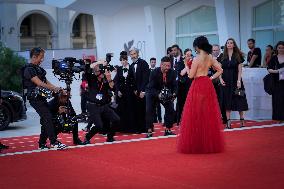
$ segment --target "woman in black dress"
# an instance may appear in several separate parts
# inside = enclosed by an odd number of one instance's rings
[[[118,67],[117,69],[117,73],[114,79],[115,85],[116,102],[118,103],[117,112],[120,117],[120,121],[119,130],[123,132],[136,132],[135,129],[134,111],[133,110],[135,105],[134,84],[134,76],[132,71],[129,67],[128,58],[127,53],[123,51],[122,53],[121,51],[120,59],[122,66]]]
[[[238,111],[240,116],[241,126],[242,128],[244,125],[244,111],[248,111],[248,106],[246,96],[244,92],[240,95],[234,94],[237,89],[244,91],[245,89],[242,80],[242,64],[241,64],[244,60],[242,53],[238,47],[234,39],[230,37],[226,42],[224,49],[224,54],[221,62],[223,70],[223,73],[220,78],[222,98],[222,102],[224,107],[225,107],[227,119],[226,128],[231,130],[231,121],[230,119],[231,111]]]
[[[283,123],[284,119],[284,80],[279,80],[279,71],[284,69],[284,41],[279,41],[276,46],[276,55],[272,57],[268,65],[268,72],[273,74],[274,82],[275,86],[272,95],[272,108],[273,110],[272,115],[272,119],[280,121],[280,123]]]

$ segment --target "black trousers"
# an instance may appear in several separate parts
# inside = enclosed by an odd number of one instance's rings
[[[92,127],[90,131],[86,134],[86,140],[90,140],[95,134],[101,131],[106,127],[108,127],[110,128],[107,128],[108,132],[108,137],[113,137],[115,133],[115,131],[111,124],[110,125],[106,124],[106,125],[103,124],[103,120],[108,120],[116,125],[120,121],[120,117],[115,113],[113,109],[110,108],[109,104],[104,105],[100,106],[97,105],[92,103],[88,103],[87,106],[88,111],[90,114],[89,118],[89,122],[95,123],[93,124],[96,125]]]
[[[161,122],[162,121],[161,112],[161,105],[162,104],[158,103],[157,104],[154,116],[154,122],[159,122],[157,121]]]
[[[176,113],[177,117],[177,122],[179,125],[181,118],[181,117],[183,110],[184,105],[186,100],[187,94],[188,93],[191,82],[189,79],[188,81],[184,83],[178,82],[178,86],[177,99],[177,104],[176,108],[177,114]]]
[[[39,140],[40,145],[41,144],[45,144],[47,139],[48,137],[51,143],[52,144],[56,142],[56,137],[53,123],[52,119],[52,115],[49,109],[48,110],[48,105],[46,100],[41,98],[34,98],[36,99],[29,100],[30,104],[36,111],[39,115],[41,120],[42,125],[41,126],[41,132]]]
[[[157,96],[158,95],[156,95],[152,93],[146,93],[146,128],[149,129],[153,129],[154,116],[157,104],[161,102],[159,100]],[[165,127],[169,129],[173,127],[174,119],[175,118],[174,111],[174,105],[172,101],[170,101],[168,102],[161,105],[163,105],[165,109],[165,113],[164,120]]]
[[[141,98],[136,96],[136,100],[135,113],[136,126],[135,130],[140,133],[146,132],[145,122],[146,108],[146,101],[145,97],[141,99]]]
[[[226,109],[224,105],[224,103],[222,103],[222,100],[223,96],[222,98],[221,85],[220,87],[219,83],[213,83],[217,96],[220,109],[222,117],[222,120],[225,122],[227,122]]]
[[[81,95],[81,111],[82,113],[86,113],[87,111],[86,105],[87,103],[86,92],[82,92]]]

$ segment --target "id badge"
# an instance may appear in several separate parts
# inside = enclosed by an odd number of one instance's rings
[[[97,100],[102,100],[103,94],[97,94],[96,97]]]

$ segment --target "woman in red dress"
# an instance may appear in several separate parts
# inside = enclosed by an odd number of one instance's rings
[[[220,76],[223,70],[218,62],[211,56],[212,46],[208,42],[207,38],[203,36],[195,38],[193,45],[199,55],[193,60],[190,71],[189,77],[194,79],[187,97],[184,107],[182,117],[180,130],[177,143],[178,152],[183,153],[215,153],[224,151],[224,140],[222,130],[221,114],[220,111],[215,90],[211,80]],[[208,70],[212,65],[217,72],[209,78],[207,75],[208,74]]]

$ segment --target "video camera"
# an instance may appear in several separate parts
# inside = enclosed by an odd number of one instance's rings
[[[161,91],[159,95],[159,100],[160,100],[162,104],[164,104],[173,100],[175,97],[172,93],[171,90],[165,87],[161,90]]]
[[[78,123],[77,118],[76,116],[70,117],[69,118],[65,115],[67,114],[58,114],[55,120],[53,120],[57,131],[60,132],[64,133],[68,133],[72,132],[73,129],[76,124]]]
[[[75,73],[79,73],[85,70],[85,65],[84,61],[80,59],[78,61],[76,58],[70,57],[66,57],[62,60],[52,60],[52,66],[53,72],[54,74],[59,76],[60,77],[59,80],[72,81],[72,79]],[[77,64],[79,65],[76,65]]]

